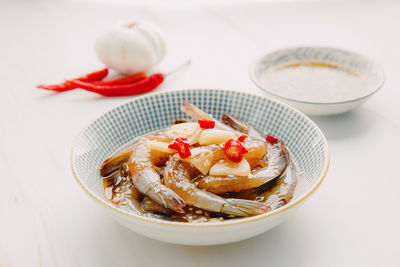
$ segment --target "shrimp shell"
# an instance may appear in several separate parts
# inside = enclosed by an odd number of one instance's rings
[[[132,148],[130,148],[118,154],[109,158],[103,162],[100,168],[100,174],[102,177],[106,177],[110,175],[110,174],[118,169],[123,163],[128,161],[130,156],[132,152]]]
[[[192,182],[191,178],[199,172],[196,170],[187,163],[180,161],[177,157],[171,156],[166,165],[164,177],[164,183],[182,197],[187,204],[206,210],[215,212],[219,212],[237,216],[248,216],[260,214],[270,210],[268,206],[258,202],[240,199],[226,199],[196,187],[196,185]]]
[[[283,174],[275,180],[273,180],[259,187],[241,191],[223,194],[223,196],[228,197],[241,198],[260,201],[266,204],[271,207],[271,210],[274,210],[288,203],[293,197],[296,187],[298,183],[298,178],[295,172],[296,172],[295,167],[291,164]]]
[[[138,190],[166,208],[169,208],[177,212],[183,213],[182,209],[185,205],[184,200],[172,190],[161,183],[161,178],[159,174],[155,169],[158,166],[163,165],[168,158],[169,154],[155,151],[151,151],[147,144],[148,138],[144,137],[133,146],[131,156],[128,162],[128,164],[133,183]]]
[[[207,175],[196,179],[199,188],[203,189],[216,194],[231,192],[236,192],[252,188],[258,187],[280,176],[284,172],[288,165],[288,160],[286,150],[282,142],[274,145],[268,144],[267,154],[263,156],[262,165],[267,166],[258,169],[254,169],[249,176],[245,177],[229,176],[222,176],[218,177]]]

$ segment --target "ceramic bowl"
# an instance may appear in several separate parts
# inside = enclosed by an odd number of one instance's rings
[[[292,106],[309,115],[330,115],[343,113],[356,108],[366,101],[381,88],[384,82],[384,73],[381,67],[366,57],[359,54],[334,48],[324,47],[296,47],[276,51],[263,56],[250,65],[250,76],[253,82],[262,90],[271,97],[282,101]],[[356,73],[365,79],[363,83],[365,87],[356,97],[342,101],[332,101],[316,102],[300,100],[293,96],[283,95],[272,91],[268,88],[268,84],[262,82],[262,74],[269,69],[278,68],[287,65],[297,63],[308,63],[311,62],[316,62],[329,64],[338,66]]]
[[[249,238],[264,232],[279,224],[289,216],[293,210],[316,190],[323,180],[327,172],[329,164],[329,154],[327,141],[319,128],[308,118],[303,114],[287,105],[265,97],[240,92],[212,89],[189,90],[152,94],[136,98],[105,113],[98,118],[81,131],[74,144],[71,153],[71,164],[73,175],[83,191],[114,219],[123,225],[138,233],[151,238],[172,243],[188,245],[213,245],[233,242]],[[188,118],[179,110],[183,100],[193,103],[216,118],[220,118],[221,114],[226,111],[283,140],[291,152],[291,156],[295,158],[302,174],[293,199],[286,205],[271,212],[256,216],[219,222],[197,223],[188,223],[165,221],[133,214],[113,206],[106,198],[103,191],[102,180],[98,170],[101,163],[120,147],[136,137],[171,125],[176,118]]]

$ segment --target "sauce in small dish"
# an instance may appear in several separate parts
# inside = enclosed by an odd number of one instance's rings
[[[352,70],[335,65],[318,62],[305,62],[301,63],[295,63],[267,70],[261,75],[261,83],[269,89],[273,93],[287,97],[295,98],[302,101],[321,102],[335,102],[351,100],[367,93],[370,89],[371,85],[366,77]]]
[[[364,102],[382,86],[384,79],[384,75],[381,67],[367,58],[356,53],[328,47],[295,47],[281,50],[265,55],[253,63],[250,67],[250,75],[254,83],[266,93],[310,115],[328,115],[344,113],[357,107]]]

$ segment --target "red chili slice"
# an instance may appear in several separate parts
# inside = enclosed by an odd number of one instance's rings
[[[230,160],[233,162],[240,162],[243,158],[243,154],[247,153],[248,151],[242,144],[242,143],[236,140],[230,139],[224,144],[223,149],[224,151],[229,160]]]
[[[246,135],[241,135],[237,140],[241,142],[244,142],[245,140],[248,136]]]
[[[198,122],[201,128],[206,129],[211,129],[215,127],[215,121],[211,120],[198,120]]]
[[[279,141],[278,139],[272,136],[267,136],[266,139],[266,141],[272,144],[273,144]]]
[[[191,156],[191,154],[189,146],[189,142],[187,138],[177,137],[179,138],[175,138],[169,145],[168,148],[175,150],[177,150],[178,153],[181,158],[186,158],[190,156]]]

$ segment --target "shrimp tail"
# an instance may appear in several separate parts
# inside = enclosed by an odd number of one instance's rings
[[[230,199],[226,199],[226,204],[222,206],[221,212],[233,215],[240,216],[248,216],[261,214],[267,212],[271,210],[271,207],[263,203],[248,200],[231,198]]]
[[[222,120],[224,124],[239,132],[244,133],[254,138],[265,140],[264,139],[267,135],[262,131],[253,127],[247,123],[237,118],[226,112],[222,115]]]
[[[158,203],[152,199],[148,196],[145,196],[142,201],[141,204],[142,209],[145,211],[154,212],[160,214],[165,214],[170,215],[172,212],[172,210],[164,207],[164,206]]]
[[[212,116],[211,116],[200,109],[194,105],[185,101],[183,101],[184,106],[181,107],[182,112],[183,112],[192,118],[196,120],[213,120]]]
[[[233,116],[226,112],[222,117],[223,125],[220,121],[216,121],[216,128],[233,131],[235,132],[244,133],[254,138],[265,140],[266,134],[260,130],[255,128],[241,120]],[[184,105],[180,108],[185,114],[196,120],[214,120],[212,116],[206,113],[194,105],[183,100]]]
[[[152,199],[166,208],[169,208],[179,213],[184,213],[184,210],[182,209],[186,204],[183,199],[178,196],[175,192],[168,188],[164,186],[155,186],[157,187],[153,187],[145,194],[147,195]]]
[[[241,120],[233,116],[226,112],[224,112],[224,114],[222,116],[222,120],[224,124],[236,130],[247,134],[249,132],[249,128],[247,124]]]
[[[233,129],[216,120],[210,115],[200,109],[194,105],[185,101],[183,101],[184,106],[181,106],[181,110],[187,115],[193,119],[198,120],[214,120],[216,124],[216,128],[217,128],[230,131],[234,131]]]
[[[100,175],[104,177],[108,176],[113,172],[117,170],[123,163],[128,161],[132,151],[131,147],[125,151],[117,155],[111,157],[104,161],[100,168]]]
[[[136,174],[133,178],[134,183],[138,190],[148,196],[156,202],[162,205],[166,208],[171,209],[179,213],[183,213],[184,212],[182,208],[186,205],[185,201],[171,189],[162,184],[155,182],[159,179],[159,175],[151,168],[146,168]]]

